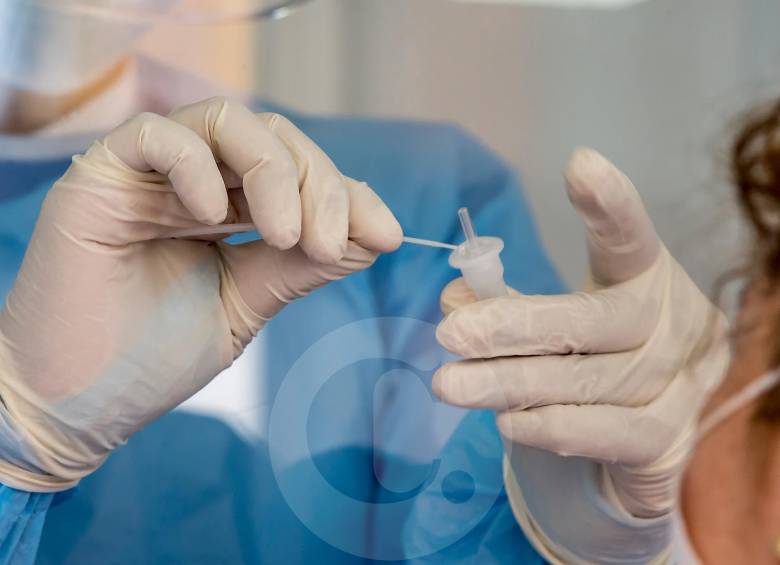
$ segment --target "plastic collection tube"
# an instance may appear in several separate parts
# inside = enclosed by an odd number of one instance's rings
[[[477,237],[467,208],[460,208],[458,213],[465,236],[467,240],[455,249],[450,256],[449,262],[452,267],[460,269],[467,284],[475,293],[479,300],[499,297],[509,295],[503,278],[504,268],[500,258],[500,254],[504,246],[503,240],[495,237]]]
[[[225,224],[213,226],[203,226],[175,231],[171,236],[174,238],[184,238],[201,237],[213,235],[226,235],[256,231],[255,225],[251,223],[240,223],[236,224]],[[403,241],[410,244],[455,250],[457,246],[447,243],[412,237],[404,236]]]

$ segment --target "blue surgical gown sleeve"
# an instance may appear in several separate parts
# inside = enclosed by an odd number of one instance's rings
[[[54,495],[46,493],[33,493],[17,490],[4,485],[0,485],[0,562],[4,565],[26,565],[34,563],[37,552],[46,514],[52,502]]]

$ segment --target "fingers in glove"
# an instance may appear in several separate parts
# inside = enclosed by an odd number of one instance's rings
[[[440,307],[444,315],[446,316],[456,309],[462,306],[478,302],[478,298],[472,289],[466,283],[464,278],[460,277],[450,282],[445,288],[440,296]],[[510,296],[521,296],[521,293],[508,286],[508,292]]]
[[[466,358],[488,358],[524,355],[538,355],[580,353],[609,353],[629,350],[642,345],[650,336],[657,320],[659,309],[658,299],[644,291],[648,285],[653,286],[655,273],[648,272],[646,284],[619,285],[595,292],[550,296],[514,296],[491,299],[465,305],[451,312],[438,326],[436,336],[441,345],[452,352]]]
[[[653,225],[636,190],[630,180],[610,162],[594,150],[584,148],[576,151],[571,158],[565,173],[569,197],[586,225],[592,274],[595,284],[607,286],[628,280],[640,274],[650,267],[658,256],[661,246]]]
[[[225,225],[241,223],[242,224],[252,223],[251,213],[243,189],[239,183],[239,188],[228,188],[227,192],[229,204],[228,214],[224,222]],[[234,235],[227,230],[223,233],[193,236],[185,239],[203,241],[221,241]],[[223,172],[223,178],[227,177]]]
[[[290,250],[283,251],[272,248],[262,241],[254,241],[249,243],[238,245],[220,244],[220,249],[227,268],[233,277],[241,297],[254,314],[266,320],[270,319],[286,304],[305,295],[329,282],[341,279],[355,272],[363,270],[371,266],[377,258],[377,253],[366,249],[349,240],[343,257],[336,263],[316,263],[298,246]]]
[[[222,177],[208,145],[190,129],[161,116],[150,113],[143,113],[126,122],[108,135],[103,142],[106,148],[127,166],[136,171],[156,171],[168,177],[180,201],[196,220],[208,225],[215,225],[224,221],[228,211],[228,200]]]
[[[440,307],[445,317],[458,308],[470,304],[478,302],[478,298],[474,292],[466,283],[464,278],[460,277],[450,282],[441,293],[440,298]]]
[[[370,250],[384,253],[394,251],[401,245],[403,234],[400,224],[386,205],[366,183],[345,177],[350,199],[349,216],[349,239]]]
[[[240,177],[252,219],[268,244],[279,249],[288,249],[296,245],[301,237],[301,203],[298,186],[298,171],[293,158],[285,146],[262,119],[243,105],[221,98],[214,98],[177,109],[168,117],[190,129],[206,142],[216,159],[225,163],[230,170]]]
[[[239,188],[243,190],[243,178],[224,163],[219,163],[218,167],[222,176],[225,186],[229,189],[235,189]]]
[[[643,364],[636,363],[636,353],[632,351],[612,354],[515,357],[467,360],[445,364],[434,374],[433,391],[443,401],[458,406],[476,409],[490,409],[499,411],[518,410],[557,404],[611,404],[621,406],[641,406],[653,400],[668,385],[666,380],[653,378],[654,372],[668,370],[664,365],[672,362],[671,358]]]
[[[350,196],[345,179],[329,158],[319,147],[288,120],[277,114],[263,114],[259,116],[287,148],[297,167],[300,190],[300,203],[302,211],[302,229],[300,245],[309,257],[319,263],[337,264],[346,251],[350,221]]]
[[[694,421],[702,401],[700,388],[688,375],[672,381],[664,392],[650,404],[642,407],[624,407],[608,405],[554,405],[513,412],[502,412],[497,417],[497,423],[500,433],[512,442],[553,452],[560,455],[583,456],[607,463],[617,463],[633,466],[642,466],[650,464],[662,457],[690,423]]]

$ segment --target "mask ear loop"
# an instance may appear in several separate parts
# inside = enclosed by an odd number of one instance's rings
[[[730,416],[755,399],[766,393],[774,387],[780,382],[780,368],[776,368],[748,385],[717,408],[710,414],[703,419],[699,426],[696,437],[696,444],[700,441],[707,435],[717,426]]]

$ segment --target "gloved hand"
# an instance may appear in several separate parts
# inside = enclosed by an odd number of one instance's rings
[[[0,318],[0,482],[25,490],[48,491],[67,488],[100,465],[112,450],[126,441],[138,429],[191,396],[232,363],[261,327],[288,303],[323,285],[370,266],[379,253],[398,248],[403,233],[393,215],[367,185],[343,177],[324,153],[286,119],[276,114],[255,115],[243,106],[217,98],[179,109],[167,118],[145,113],[127,122],[79,156],[47,196],[22,267]],[[243,222],[252,219],[264,240],[235,246],[209,241],[178,240],[168,237],[176,230],[226,222]]]
[[[659,240],[638,195],[628,178],[595,151],[585,149],[575,152],[566,174],[570,199],[587,226],[591,281],[587,291],[562,296],[524,296],[515,292],[507,297],[478,302],[460,278],[449,285],[440,298],[446,317],[436,332],[441,345],[466,359],[443,366],[434,377],[433,389],[442,400],[459,406],[497,410],[497,426],[508,442],[505,475],[508,491],[520,523],[549,559],[570,562],[647,562],[665,549],[667,541],[662,525],[675,503],[677,483],[691,447],[697,412],[725,372],[730,357],[725,318],[697,288]],[[642,529],[647,527],[646,547],[642,547]]]

